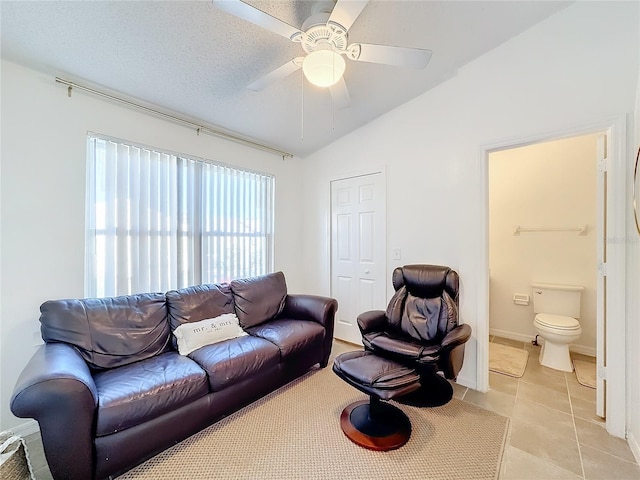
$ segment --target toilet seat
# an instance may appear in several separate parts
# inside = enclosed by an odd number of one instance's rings
[[[566,316],[550,314],[545,314],[541,313],[536,315],[535,322],[541,326],[556,330],[567,331],[573,331],[581,329],[579,321],[574,318]]]

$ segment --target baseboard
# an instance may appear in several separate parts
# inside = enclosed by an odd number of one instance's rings
[[[489,334],[491,335],[518,341],[527,342],[531,342],[535,338],[530,335],[527,335],[514,332],[496,329],[491,329],[490,327]]]
[[[471,377],[459,375],[456,380],[456,384],[475,390],[477,389],[477,385],[475,380],[476,379]]]
[[[633,454],[635,458],[637,463],[640,464],[640,446],[635,438],[632,434],[628,434],[628,436],[627,441]]]
[[[37,421],[32,419],[26,422],[10,428],[13,433],[21,437],[25,437],[32,434],[39,432],[39,425]]]
[[[534,340],[535,336],[528,335],[519,333],[496,329],[490,329],[488,334],[492,335],[517,341],[530,342]],[[570,351],[592,357],[596,357],[596,349],[588,346],[571,344],[569,347]],[[545,340],[538,337],[538,342],[543,343]]]
[[[570,351],[584,355],[592,357],[596,357],[596,349],[592,347],[589,347],[581,345],[577,345],[571,344],[569,347]]]

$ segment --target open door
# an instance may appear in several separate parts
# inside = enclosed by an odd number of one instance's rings
[[[596,330],[596,415],[604,418],[606,414],[606,381],[605,377],[606,367],[606,330],[607,308],[607,194],[608,168],[607,147],[609,139],[609,133],[604,133],[599,135],[597,142],[597,184],[596,188],[597,202],[597,224],[596,229],[597,261],[598,269],[597,273]]]

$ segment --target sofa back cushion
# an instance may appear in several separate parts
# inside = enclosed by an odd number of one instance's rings
[[[171,332],[168,321],[165,295],[161,293],[142,294],[105,298],[58,300],[45,302],[40,308],[41,314],[40,318],[42,337],[47,342],[64,342],[75,346],[88,364],[93,368],[100,369],[117,367],[155,356],[171,348]]]
[[[287,294],[287,289],[284,275],[281,271],[261,276],[237,280],[233,280],[230,284],[235,306],[235,312],[242,327],[246,328],[257,325],[275,317],[282,312]]]
[[[177,290],[170,291],[166,293],[169,318],[172,332],[182,324],[199,321],[216,317],[229,313],[234,313],[233,300],[229,284],[224,283],[222,284],[206,284],[188,287]]]

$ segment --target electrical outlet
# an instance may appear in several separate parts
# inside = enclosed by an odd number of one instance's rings
[[[401,249],[399,248],[394,248],[392,251],[392,260],[401,260]]]

